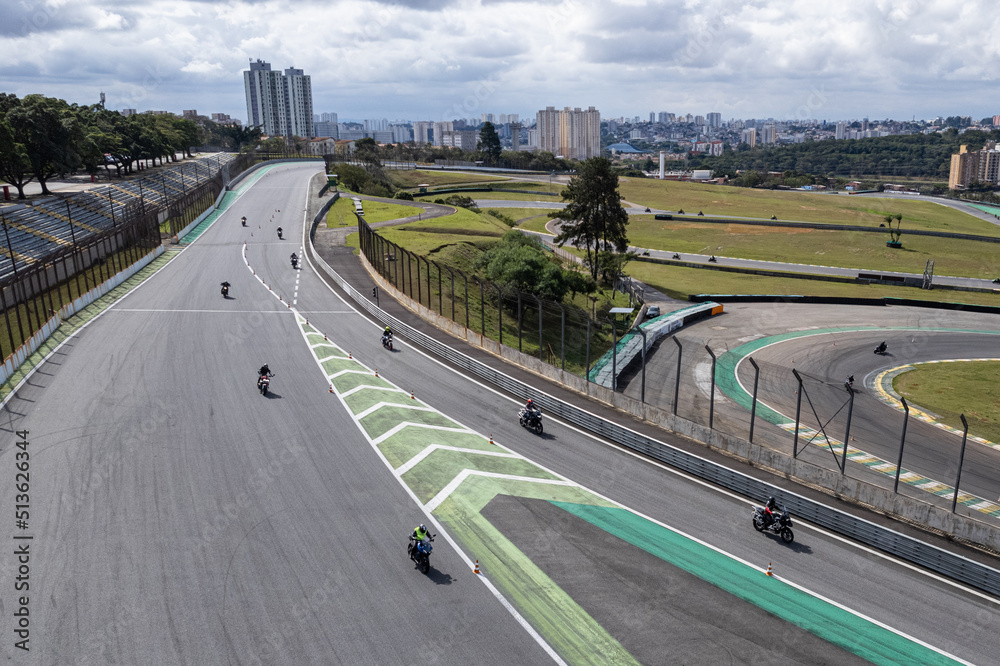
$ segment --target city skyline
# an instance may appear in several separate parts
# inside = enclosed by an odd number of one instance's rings
[[[78,103],[95,103],[103,90],[112,109],[202,109],[247,120],[240,72],[255,58],[310,72],[315,109],[340,113],[340,118],[403,117],[442,121],[507,110],[525,115],[548,105],[601,108],[603,117],[646,115],[650,112],[719,112],[724,117],[812,118],[834,120],[861,118],[929,119],[937,116],[968,115],[977,119],[997,113],[990,98],[1000,66],[1000,52],[989,42],[1000,20],[996,6],[981,0],[964,3],[960,10],[914,2],[872,4],[846,0],[834,14],[822,6],[801,1],[736,3],[708,0],[693,8],[676,1],[591,6],[572,1],[552,3],[422,1],[409,8],[400,2],[248,2],[237,7],[185,0],[137,5],[88,0],[68,5],[53,1],[8,6],[0,43],[5,63],[0,89],[19,95],[39,93]],[[515,18],[497,21],[497,10]],[[337,25],[336,31],[318,30],[321,25]]]

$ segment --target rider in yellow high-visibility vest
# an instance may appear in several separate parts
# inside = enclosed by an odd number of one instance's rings
[[[421,524],[414,529],[413,533],[410,537],[410,542],[408,549],[412,557],[414,556],[417,543],[422,541],[430,535],[429,531],[427,529],[425,524]]]

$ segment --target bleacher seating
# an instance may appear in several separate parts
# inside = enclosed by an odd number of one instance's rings
[[[18,205],[0,208],[0,212],[7,223],[7,235],[19,266],[36,262],[71,243],[74,235],[79,243],[93,234],[113,228],[113,217],[118,220],[123,219],[126,206],[141,199],[151,206],[165,206],[182,196],[184,192],[211,179],[236,155],[225,153],[219,153],[199,158],[195,161],[164,168],[154,174],[95,188],[66,197],[57,197],[33,202],[29,205]],[[14,273],[6,237],[0,239],[0,280]]]

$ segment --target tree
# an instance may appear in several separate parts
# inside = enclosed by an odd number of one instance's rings
[[[599,252],[613,252],[624,253],[628,246],[626,228],[628,224],[628,215],[621,205],[621,198],[618,188],[618,177],[613,173],[611,162],[604,157],[595,157],[582,162],[577,175],[571,179],[569,185],[561,194],[563,200],[568,202],[564,209],[555,213],[550,213],[550,217],[563,220],[560,232],[554,241],[561,246],[568,242],[584,250],[592,278],[596,281],[600,271],[598,257]]]
[[[14,185],[18,191],[18,199],[25,199],[24,186],[33,179],[31,164],[23,144],[16,141],[12,130],[4,117],[0,116],[0,178]]]
[[[480,136],[477,149],[487,157],[492,163],[499,159],[502,153],[502,148],[500,140],[493,123],[486,121],[480,131]]]
[[[562,300],[568,290],[568,285],[563,271],[543,248],[540,240],[516,230],[510,230],[500,240],[481,255],[477,263],[477,268],[482,270],[485,278],[494,283],[558,302]]]
[[[22,145],[35,178],[41,186],[42,194],[51,194],[46,185],[47,179],[54,175],[68,172],[82,165],[80,154],[83,140],[83,133],[79,121],[67,103],[62,100],[35,94],[24,97],[20,104],[7,112],[6,119],[13,134],[14,140]]]

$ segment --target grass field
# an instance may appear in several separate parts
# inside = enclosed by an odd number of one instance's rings
[[[631,216],[628,231],[629,242],[635,246],[684,253],[712,254],[729,257],[875,270],[922,273],[929,258],[935,260],[935,274],[992,279],[1000,274],[1000,244],[923,236],[902,236],[903,248],[893,249],[885,246],[886,235],[858,231],[831,231],[808,228],[771,227],[733,224],[729,225],[680,221],[657,221],[651,215]]]
[[[533,208],[495,208],[495,210],[507,215],[520,222],[520,221],[539,216],[537,220],[541,222],[542,227],[548,219],[547,214],[550,210]],[[532,225],[536,220],[532,220]],[[482,210],[488,209],[488,206]]]
[[[442,193],[438,194],[431,192],[425,195],[415,196],[415,200],[433,202],[436,198],[445,199],[452,194],[457,194],[475,199],[498,200],[535,201],[548,201],[557,202],[561,201],[559,197],[547,197],[534,194],[515,193],[500,191],[493,191],[489,192],[447,193]]]
[[[449,245],[470,244],[476,245],[486,241],[495,241],[508,231],[509,227],[492,218],[459,208],[455,214],[378,230],[379,235],[386,239],[420,255],[430,255]],[[349,240],[352,246],[358,246],[355,233]]]
[[[962,426],[959,415],[964,413],[969,424],[969,433],[1000,444],[1000,384],[996,381],[1000,374],[1000,361],[985,362],[966,362],[923,364],[896,377],[893,381],[893,388],[912,402],[937,414],[943,423],[962,430]]]
[[[408,171],[389,171],[391,179],[399,188],[415,188],[419,185],[426,184],[435,187],[449,185],[471,184],[507,181],[507,178],[496,176],[447,172],[432,170],[426,171],[416,170]]]
[[[761,276],[656,264],[636,261],[627,264],[626,273],[674,298],[685,299],[691,294],[768,294],[870,298],[893,297],[933,301],[1000,306],[1000,294],[938,290],[929,291],[920,289],[885,285],[871,285]]]
[[[724,215],[768,219],[773,215],[781,220],[868,226],[878,226],[887,214],[901,214],[904,241],[906,228],[921,229],[995,236],[1000,236],[1000,227],[957,210],[933,202],[907,199],[890,200],[852,196],[845,194],[815,194],[800,192],[761,190],[729,186],[629,178],[620,178],[620,193],[624,199],[636,204],[670,210],[682,209],[690,215],[702,210],[706,215]]]
[[[363,200],[363,207],[366,221],[371,224],[415,215],[422,211],[420,207]],[[349,193],[340,198],[330,209],[327,214],[327,227],[353,226],[358,223],[354,213],[355,207]]]

